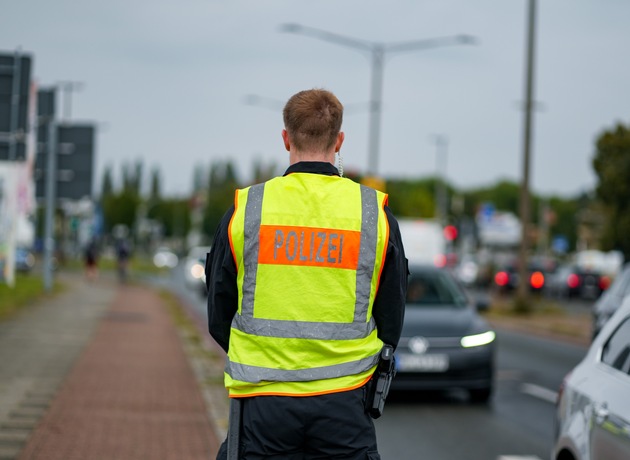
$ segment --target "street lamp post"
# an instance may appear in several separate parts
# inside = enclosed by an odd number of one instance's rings
[[[293,23],[280,25],[280,31],[309,36],[333,43],[371,53],[371,73],[370,110],[368,146],[368,174],[376,177],[378,170],[378,165],[382,103],[382,96],[384,64],[386,55],[399,52],[423,50],[442,46],[462,44],[472,44],[476,42],[475,38],[469,35],[459,35],[394,43],[388,44],[357,39]]]
[[[532,118],[532,111],[534,96],[535,37],[536,33],[536,0],[528,0],[527,17],[527,34],[525,92],[525,110],[523,134],[523,172],[520,196],[520,214],[522,225],[522,233],[519,251],[519,277],[521,281],[517,288],[516,309],[520,311],[529,311],[530,307],[528,303],[528,285],[526,281],[528,276],[527,258],[529,232],[530,212],[530,196],[529,187],[531,144],[533,127]]]

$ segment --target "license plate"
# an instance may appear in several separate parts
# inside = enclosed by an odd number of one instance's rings
[[[443,372],[448,370],[449,364],[448,355],[442,354],[424,354],[420,355],[408,354],[402,354],[397,356],[397,367],[400,372]]]

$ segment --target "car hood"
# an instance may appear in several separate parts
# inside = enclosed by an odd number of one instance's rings
[[[419,307],[412,307],[408,306],[405,311],[405,316],[402,335],[404,337],[410,337],[418,335],[429,337],[455,337],[478,333],[485,332],[491,329],[488,323],[472,308],[445,308],[444,306],[436,307],[425,306]]]

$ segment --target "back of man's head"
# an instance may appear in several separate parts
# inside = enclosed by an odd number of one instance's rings
[[[327,151],[332,148],[341,129],[343,114],[343,107],[335,95],[324,89],[312,89],[299,92],[291,97],[286,104],[283,111],[284,125],[292,143],[298,151]]]

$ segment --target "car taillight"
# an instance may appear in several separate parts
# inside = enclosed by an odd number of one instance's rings
[[[567,280],[567,284],[569,288],[577,288],[580,284],[580,280],[579,276],[573,273],[568,276]]]
[[[446,256],[443,254],[439,254],[434,257],[434,264],[435,266],[440,268],[445,267],[447,260]]]
[[[502,272],[497,272],[495,275],[495,282],[497,285],[502,287],[507,285],[509,280],[509,275],[504,271],[500,271]]]
[[[538,289],[542,288],[544,285],[544,276],[542,272],[538,271],[531,274],[530,279],[530,284],[533,288]]]
[[[609,277],[607,276],[602,276],[599,281],[599,285],[600,289],[605,290],[610,286],[611,282]]]

